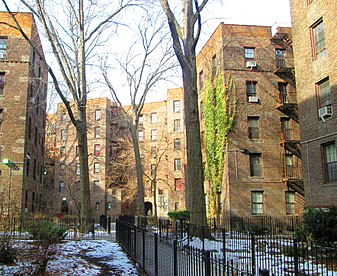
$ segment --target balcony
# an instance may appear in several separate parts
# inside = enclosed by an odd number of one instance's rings
[[[276,70],[274,71],[274,75],[275,74],[281,78],[291,83],[295,86],[295,75],[293,61],[291,58],[277,57],[276,58]]]
[[[290,129],[283,129],[280,134],[280,143],[282,147],[286,150],[290,152],[294,155],[300,159],[302,159],[301,151],[300,138],[294,135],[294,131]]]
[[[292,119],[297,122],[299,122],[298,110],[298,106],[296,98],[296,93],[286,93],[280,92],[279,95],[279,103],[277,107],[277,109]]]

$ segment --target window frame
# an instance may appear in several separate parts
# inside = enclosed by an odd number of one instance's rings
[[[100,172],[100,162],[94,162],[93,166],[94,166],[93,170],[94,168],[94,174],[99,174]]]
[[[257,96],[257,81],[251,80],[246,80],[246,91],[247,101],[249,96]]]
[[[174,187],[175,191],[183,191],[183,185],[182,178],[178,177],[179,178],[174,178]]]
[[[5,72],[0,72],[0,96],[4,95],[5,85],[5,74],[6,76]]]
[[[174,150],[181,150],[181,138],[175,138],[174,141]]]
[[[248,125],[248,135],[249,139],[256,140],[256,139],[260,139],[260,117],[258,116],[249,116],[247,117]],[[257,123],[257,127],[252,126],[252,123],[255,122]]]
[[[316,92],[318,108],[320,108],[333,105],[332,104],[331,97],[331,89],[330,84],[329,77],[327,77],[316,83]],[[324,91],[324,95],[327,94],[328,96],[323,102],[322,100],[322,91]],[[322,89],[325,85],[327,86],[327,89]],[[326,92],[327,91],[329,92]]]
[[[65,129],[61,129],[61,141],[66,141],[67,139],[67,131]]]
[[[248,60],[254,60],[256,55],[255,56],[255,51],[256,51],[255,47],[244,47],[244,55],[245,61]],[[252,50],[252,53],[248,53],[249,50]]]
[[[139,130],[138,133],[138,140],[139,142],[143,142],[144,140],[144,131],[143,130]]]
[[[153,112],[150,114],[151,118],[151,122],[152,124],[156,124],[158,121],[157,113],[155,112]]]
[[[250,166],[250,177],[255,178],[259,178],[263,177],[262,164],[262,153],[250,153],[250,158],[249,162]],[[258,161],[258,164],[254,164],[256,163],[253,161]],[[257,172],[259,173],[256,173]]]
[[[181,158],[174,158],[174,171],[181,171],[182,166],[181,162]]]
[[[94,138],[101,138],[101,128],[99,127],[95,127],[94,130]]]
[[[176,113],[180,113],[181,111],[181,107],[180,100],[173,100],[173,112]]]
[[[252,215],[258,216],[259,215],[263,215],[264,213],[264,191],[251,191],[251,197]],[[261,200],[260,198],[258,199],[255,198],[254,195],[258,195],[261,196]],[[259,211],[260,210],[262,211]]]
[[[151,132],[151,141],[157,141],[157,129],[152,129]]]
[[[8,38],[8,37],[1,36],[0,39],[0,53],[3,53],[4,57],[0,59],[6,59],[7,54]],[[4,41],[4,43],[1,43],[1,41]]]
[[[94,144],[94,155],[95,157],[99,157],[101,154],[101,145],[99,144]]]
[[[325,184],[337,181],[337,147],[335,141],[330,141],[330,142],[322,144],[321,146],[322,152],[322,157],[323,175],[323,183]],[[327,147],[329,147],[330,146],[334,146],[334,161],[328,162]],[[332,164],[332,176],[330,176],[329,171],[329,164]]]
[[[59,191],[60,193],[64,193],[65,191],[65,182],[63,181],[59,181]],[[61,185],[62,184],[64,185]]]
[[[174,132],[181,132],[181,120],[179,119],[174,119],[173,122],[173,128]]]
[[[296,213],[295,210],[295,192],[290,191],[286,191],[285,194],[286,213],[286,215],[294,215]],[[288,196],[292,195],[292,199]]]
[[[311,30],[312,50],[314,60],[316,60],[326,56],[326,49],[325,34],[325,30],[324,25],[323,18],[321,18],[315,22],[310,28]],[[318,41],[317,38],[322,33],[323,33],[322,37],[324,37]],[[320,32],[317,31],[319,27],[321,27],[322,25],[322,31]],[[318,47],[319,43],[323,43],[323,47]]]
[[[102,117],[102,114],[101,109],[96,109],[95,112],[95,121],[100,121]]]

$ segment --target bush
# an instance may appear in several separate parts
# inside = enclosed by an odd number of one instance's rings
[[[305,235],[307,239],[311,239],[316,242],[320,244],[331,244],[337,241],[337,208],[335,207],[328,209],[321,209],[309,207],[305,211],[303,215],[304,226],[302,231],[304,235]]]
[[[49,243],[55,243],[60,241],[65,238],[67,234],[65,229],[60,227],[56,226],[53,222],[44,220],[36,224],[32,225],[32,227],[27,231],[32,235],[33,239],[41,240],[45,241]]]
[[[168,213],[168,217],[173,220],[175,221],[178,220],[189,220],[190,218],[190,212],[188,210],[184,210],[182,211],[169,211]]]
[[[14,263],[17,259],[17,254],[18,254],[17,250],[11,247],[7,246],[3,244],[3,245],[0,246],[0,264],[3,265],[9,265]]]

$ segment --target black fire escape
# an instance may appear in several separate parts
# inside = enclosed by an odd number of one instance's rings
[[[294,136],[295,131],[288,126],[284,125],[280,134],[280,144],[282,148],[283,162],[282,166],[283,180],[289,189],[296,192],[304,197],[304,185],[301,167],[302,161],[300,138]],[[287,32],[283,32],[281,27],[272,37],[272,42],[275,46],[276,50],[276,69],[274,72],[277,76],[281,78],[287,83],[291,84],[292,87],[295,87],[295,76],[293,63],[292,59],[285,57],[286,49],[291,49],[291,40]],[[298,108],[296,93],[289,93],[285,87],[279,87],[279,93],[277,109],[286,115],[297,123],[299,123]]]

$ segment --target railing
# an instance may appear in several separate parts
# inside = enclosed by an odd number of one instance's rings
[[[318,246],[307,242],[299,241],[291,235],[258,234],[253,232],[241,231],[228,231],[223,228],[211,228],[213,240],[198,239],[190,235],[190,231],[196,231],[191,227],[199,227],[181,223],[172,224],[162,221],[161,226],[165,225],[166,229],[144,229],[120,220],[116,220],[117,241],[132,258],[137,262],[141,269],[149,275],[259,275],[334,275],[337,271],[337,249]],[[200,227],[201,233],[204,228]]]

